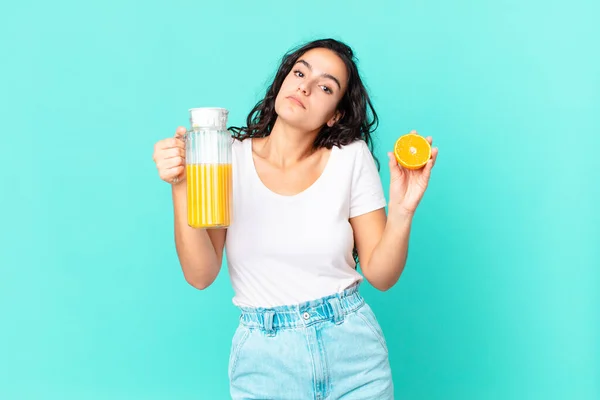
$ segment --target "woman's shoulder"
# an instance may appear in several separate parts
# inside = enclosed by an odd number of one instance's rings
[[[246,153],[246,145],[248,144],[248,140],[241,140],[232,136],[231,150],[232,160],[234,164],[244,164],[244,160],[247,158]]]
[[[357,139],[348,144],[342,145],[339,148],[340,153],[344,154],[349,160],[355,160],[362,157],[368,153],[370,155],[370,150],[365,140],[361,139]]]
[[[237,152],[242,153],[244,148],[248,144],[250,139],[241,140],[241,139],[234,137],[232,137],[232,149],[234,153]]]
[[[347,151],[358,151],[364,148],[368,148],[368,147],[365,140],[363,139],[355,139],[355,140],[347,144],[343,145],[340,146],[341,149]]]

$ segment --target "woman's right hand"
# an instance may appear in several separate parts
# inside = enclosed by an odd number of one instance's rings
[[[186,133],[186,128],[182,127],[178,127],[174,137],[164,139],[157,142],[154,147],[153,159],[158,170],[159,176],[163,181],[174,184],[182,182],[185,178],[185,143],[182,136]]]

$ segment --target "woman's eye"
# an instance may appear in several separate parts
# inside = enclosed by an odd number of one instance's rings
[[[331,89],[330,89],[326,86],[321,86],[321,87],[323,90],[324,91],[329,94],[333,93],[332,92]]]
[[[304,78],[304,74],[301,71],[297,70],[293,72],[295,73],[294,74],[297,76],[302,78],[303,76]]]

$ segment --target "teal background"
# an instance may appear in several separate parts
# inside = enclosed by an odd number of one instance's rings
[[[600,4],[596,1],[328,1],[280,2],[126,1],[11,1],[0,6],[0,137],[1,209],[0,266],[0,399],[228,399],[227,366],[230,342],[237,318],[226,268],[210,288],[199,292],[184,281],[173,246],[172,210],[169,186],[159,180],[152,158],[154,142],[172,135],[178,125],[186,125],[189,107],[220,106],[231,109],[230,124],[240,125],[262,94],[284,51],[307,40],[331,36],[348,42],[358,54],[359,65],[381,119],[375,151],[382,160],[397,136],[412,129],[433,137],[441,152],[429,188],[414,220],[408,264],[398,285],[383,294],[366,285],[363,292],[372,305],[387,336],[398,399],[600,399],[600,239],[598,156],[600,125]],[[387,192],[389,174],[385,161],[380,172]]]

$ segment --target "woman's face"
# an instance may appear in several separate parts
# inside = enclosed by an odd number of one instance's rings
[[[332,126],[341,116],[337,111],[337,107],[345,92],[347,86],[348,74],[344,62],[333,52],[327,49],[317,48],[308,51],[301,56],[283,82],[275,101],[275,110],[278,116],[292,126],[309,131],[319,130],[325,124]]]

